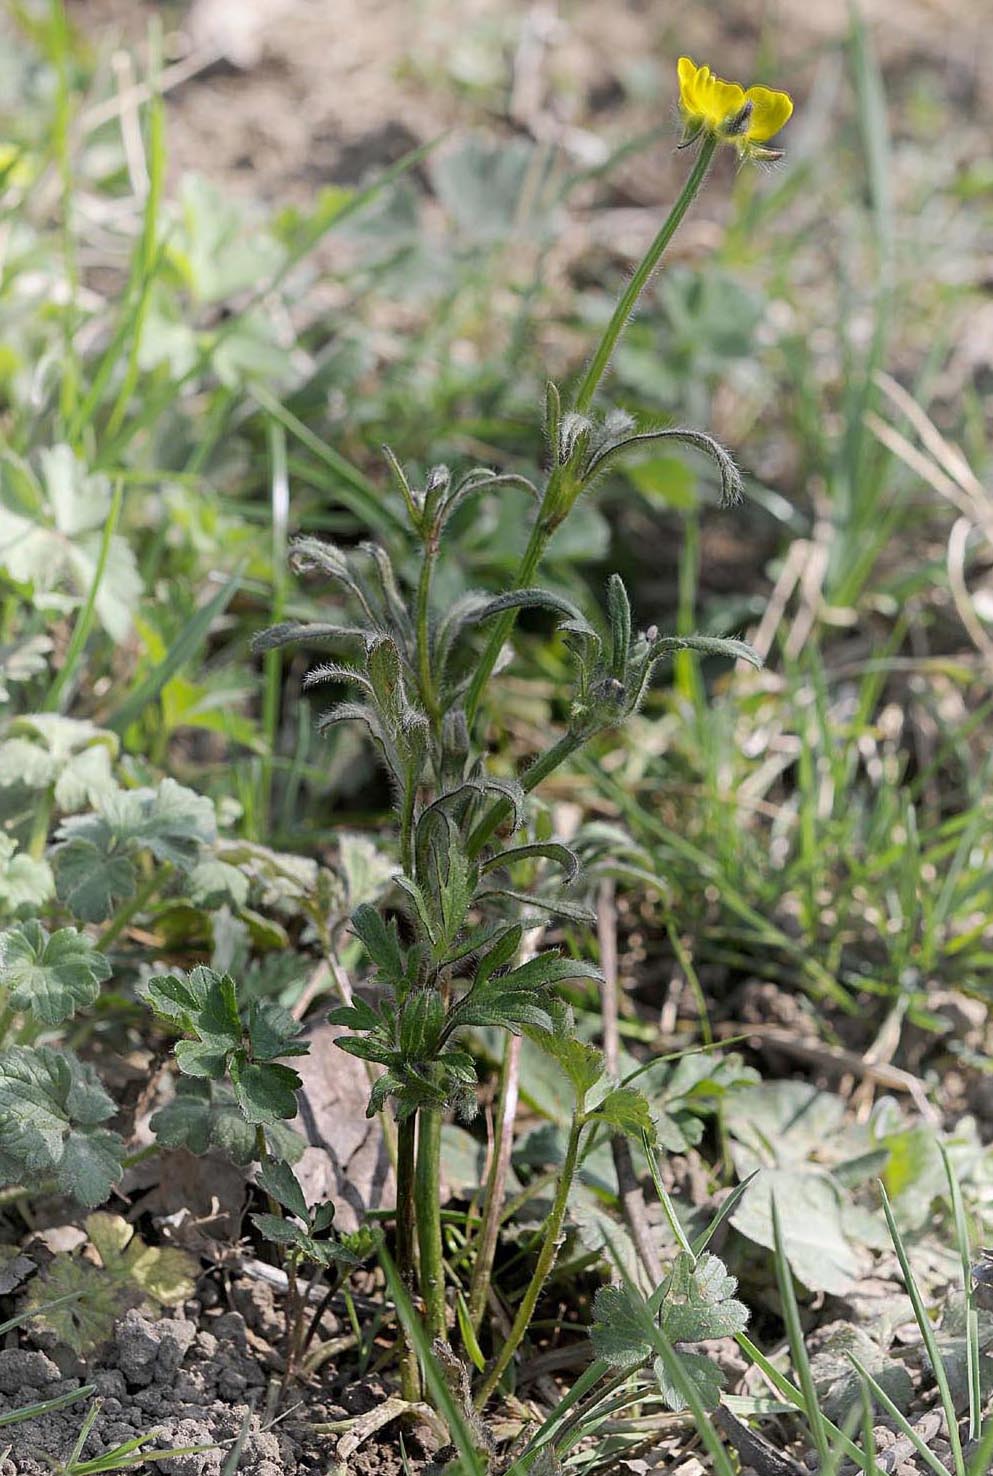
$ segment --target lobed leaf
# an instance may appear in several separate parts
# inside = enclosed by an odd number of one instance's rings
[[[72,928],[62,928],[50,936],[37,920],[29,920],[0,935],[0,984],[9,990],[10,1003],[15,1009],[28,1011],[45,1024],[56,1025],[95,1001],[99,993],[100,984],[111,976],[111,968],[105,956],[95,950],[89,939]]]

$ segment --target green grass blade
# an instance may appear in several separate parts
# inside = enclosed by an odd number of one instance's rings
[[[717,1212],[707,1227],[691,1244],[692,1255],[697,1258],[702,1254],[720,1226],[733,1212],[754,1180],[762,1170],[756,1169],[743,1180],[728,1194],[719,1207]]]
[[[650,1332],[654,1347],[664,1366],[668,1377],[680,1395],[693,1417],[694,1424],[701,1441],[711,1458],[713,1471],[719,1476],[735,1476],[734,1467],[714,1424],[711,1412],[705,1408],[693,1383],[687,1376],[671,1343],[652,1319],[646,1316],[646,1332]]]
[[[805,1400],[803,1394],[744,1333],[737,1333],[734,1338],[745,1354],[791,1406],[801,1412],[805,1412]],[[855,1464],[864,1470],[864,1458],[856,1445],[847,1437],[843,1431],[822,1414],[822,1424],[834,1440],[838,1441],[845,1453]]]
[[[655,1150],[646,1132],[641,1139],[655,1189],[671,1230],[682,1250],[695,1262],[694,1252],[677,1216],[673,1205],[663,1183],[658,1166]]]
[[[848,1358],[882,1410],[896,1423],[901,1432],[911,1443],[928,1466],[939,1476],[952,1476],[946,1466],[929,1449],[920,1436],[881,1386],[855,1356],[849,1352]]]
[[[962,1271],[963,1298],[966,1312],[967,1366],[969,1397],[969,1440],[977,1440],[980,1434],[982,1397],[980,1383],[978,1314],[975,1308],[968,1229],[960,1186],[944,1142],[938,1142],[949,1187],[956,1237]]]
[[[228,579],[214,597],[192,615],[165,656],[106,721],[106,726],[121,734],[139,718],[146,708],[157,699],[166,683],[191,660],[203,644],[215,619],[223,612],[240,585],[240,574],[235,574]]]
[[[86,1414],[79,1431],[67,1464],[71,1469],[80,1459],[87,1440],[98,1417],[103,1404],[103,1398],[97,1398],[93,1402]]]
[[[243,1420],[234,1444],[229,1451],[224,1461],[221,1472],[221,1476],[235,1476],[250,1432],[253,1411],[251,1406],[247,1406]]]
[[[530,1464],[540,1451],[552,1443],[567,1418],[599,1381],[614,1371],[605,1360],[595,1360],[573,1384],[567,1393],[546,1418],[529,1442],[526,1450],[506,1476],[521,1476],[530,1469]]]
[[[38,1417],[61,1409],[94,1393],[96,1389],[96,1385],[84,1385],[77,1389],[56,1397],[0,1414],[0,1427]]]
[[[384,535],[407,536],[404,521],[386,505],[383,492],[344,456],[329,446],[262,385],[252,384],[251,393],[261,407],[276,421],[280,423],[335,475],[334,494],[339,502],[348,508],[369,528]]]
[[[772,1203],[775,1267],[792,1359],[804,1401],[804,1410],[822,1468],[828,1467],[831,1457],[827,1431],[808,1358],[791,1271],[785,1253],[780,1216],[775,1196]]]
[[[398,1317],[420,1360],[426,1381],[436,1408],[446,1421],[451,1438],[459,1453],[462,1469],[460,1476],[486,1476],[485,1465],[476,1447],[477,1442],[465,1414],[454,1399],[445,1376],[433,1354],[430,1340],[388,1252],[381,1246],[379,1254],[391,1297],[396,1307]]]
[[[916,1320],[933,1370],[949,1432],[955,1476],[967,1476],[956,1412],[947,1374],[934,1331],[910,1265],[905,1246],[894,1216],[884,1185],[880,1184],[884,1213]]]
[[[287,548],[288,544],[289,496],[285,430],[279,422],[269,421],[268,438],[271,473],[270,494],[273,578],[270,623],[276,625],[284,620],[288,589]],[[265,745],[259,768],[259,791],[255,808],[259,826],[270,829],[274,759],[278,740],[282,686],[283,652],[278,648],[265,653],[263,664],[262,726]]]
[[[865,1468],[866,1476],[877,1476],[878,1468],[876,1457],[876,1448],[874,1422],[874,1413],[871,1392],[865,1382],[860,1381],[860,1401],[862,1417],[862,1439],[866,1463]]]
[[[993,1419],[991,1419],[981,1438],[978,1446],[971,1454],[968,1465],[968,1476],[989,1476],[989,1472],[993,1469]]]

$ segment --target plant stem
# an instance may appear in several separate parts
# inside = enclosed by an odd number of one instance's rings
[[[468,724],[472,727],[482,696],[502,648],[514,625],[517,611],[511,610],[499,616],[473,674],[465,699],[465,711]],[[542,506],[532,527],[530,538],[511,588],[518,589],[527,587],[533,578],[541,561],[547,543],[556,524],[549,524],[544,512],[549,502],[550,480]]]
[[[419,688],[422,701],[433,726],[436,730],[442,716],[434,686],[431,664],[430,633],[430,593],[434,567],[438,552],[437,539],[435,533],[429,533],[426,537],[417,594],[416,609],[416,636]]]
[[[54,804],[54,786],[49,786],[45,791],[38,795],[28,848],[29,855],[35,860],[39,860],[44,856]]]
[[[410,878],[413,874],[413,830],[417,791],[416,777],[408,770],[404,777],[404,785],[401,805],[400,826],[400,862],[403,873]]]
[[[271,619],[277,625],[284,617],[288,585],[287,570],[289,491],[285,430],[278,422],[271,419],[266,423],[271,471],[270,486],[272,578]],[[271,829],[272,813],[273,766],[278,742],[282,684],[283,654],[280,649],[266,652],[263,663],[262,727],[266,746],[261,757],[259,791],[256,808],[256,829],[261,824],[264,836]]]
[[[171,864],[167,862],[155,870],[127,905],[122,908],[108,924],[96,941],[96,947],[101,950],[105,949],[121,935],[135,916],[141,912],[153,895],[157,892],[172,869]]]
[[[414,1280],[414,1224],[415,1115],[412,1113],[397,1125],[397,1147],[396,1260],[399,1277],[408,1295],[412,1292]],[[404,1400],[413,1401],[420,1399],[420,1376],[416,1354],[400,1320],[401,1387]]]
[[[616,1080],[620,1075],[619,990],[617,951],[617,917],[615,903],[615,882],[606,878],[601,884],[597,904],[597,932],[603,981],[601,992],[604,1060],[609,1075]],[[634,1166],[629,1139],[624,1133],[617,1131],[611,1135],[611,1148],[618,1184],[618,1191],[622,1212],[644,1268],[653,1284],[657,1285],[662,1279],[662,1268],[648,1221],[644,1197]]]
[[[677,200],[628,284],[596,349],[576,394],[574,409],[580,413],[587,412],[616,347],[642,293],[650,280],[674,234],[701,187],[708,172],[717,144],[715,135],[704,138],[694,166]]]
[[[513,1142],[513,1127],[517,1110],[522,1037],[508,1034],[504,1050],[492,1161],[487,1181],[482,1224],[476,1243],[468,1306],[470,1321],[474,1332],[478,1332],[484,1314],[501,1221]]]
[[[476,1409],[482,1409],[499,1384],[530,1324],[540,1295],[557,1258],[568,1199],[577,1164],[580,1139],[585,1120],[581,1104],[577,1104],[570,1128],[566,1152],[539,1256],[530,1282],[519,1306],[511,1330],[475,1398]]]
[[[420,1287],[426,1311],[427,1328],[431,1338],[446,1340],[448,1335],[444,1288],[444,1273],[440,1208],[441,1141],[442,1115],[440,1107],[421,1107],[418,1112],[417,1160],[414,1192],[419,1255]]]
[[[588,740],[590,734],[567,731],[558,742],[525,771],[520,782],[525,793],[529,793]],[[484,815],[470,834],[466,848],[469,859],[475,859],[498,826],[512,813],[512,805],[509,800],[501,799],[495,802],[488,812]]]

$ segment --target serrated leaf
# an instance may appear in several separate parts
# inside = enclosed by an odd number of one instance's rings
[[[372,962],[383,973],[385,981],[396,982],[404,977],[405,961],[395,921],[386,921],[375,907],[364,903],[354,911],[350,920],[351,928],[363,944]]]
[[[198,1078],[216,1080],[223,1077],[227,1069],[230,1047],[211,1042],[184,1040],[179,1040],[174,1047],[174,1056],[179,1069],[185,1074]]]
[[[327,1017],[328,1023],[354,1030],[374,1030],[381,1024],[380,1017],[366,1001],[356,996],[351,1005],[338,1007],[329,1012]]]
[[[160,1144],[168,1148],[184,1147],[195,1154],[201,1155],[215,1148],[225,1152],[238,1164],[247,1165],[256,1155],[256,1137],[254,1127],[247,1123],[230,1087],[224,1084],[184,1076],[177,1081],[175,1098],[151,1116],[150,1125]],[[302,1140],[281,1122],[266,1127],[272,1153],[291,1161],[299,1159],[304,1147]]]
[[[6,507],[0,507],[0,564],[17,583],[31,585],[39,602],[68,586],[79,601],[93,588],[111,499],[110,479],[102,473],[91,474],[69,446],[61,443],[38,452],[41,475],[37,490],[39,513],[29,518]],[[111,537],[102,579],[96,587],[95,612],[110,636],[120,644],[126,640],[143,585],[133,552],[124,538],[117,534]]]
[[[22,785],[31,788],[53,789],[56,806],[65,815],[96,803],[102,794],[114,788],[111,765],[118,752],[119,743],[115,734],[88,721],[53,713],[22,715],[10,724],[6,741],[0,744],[0,786]]]
[[[148,1246],[122,1216],[107,1213],[95,1213],[86,1218],[85,1227],[90,1240],[97,1251],[110,1280],[119,1286],[130,1286],[163,1306],[174,1307],[180,1305],[193,1295],[197,1268],[191,1257],[177,1248]]]
[[[101,1269],[76,1257],[64,1255],[55,1259],[44,1276],[35,1279],[28,1291],[27,1307],[36,1308],[65,1296],[73,1296],[74,1300],[36,1315],[38,1323],[48,1329],[78,1354],[85,1354],[110,1337],[119,1308],[115,1287]]]
[[[676,1349],[674,1355],[684,1376],[692,1383],[705,1409],[717,1409],[726,1380],[719,1366],[705,1355]],[[677,1413],[684,1409],[686,1402],[667,1371],[663,1359],[657,1358],[653,1364],[653,1371],[663,1399],[670,1410]]]
[[[223,1053],[239,1048],[243,1033],[234,981],[226,974],[219,974],[205,966],[199,966],[187,974],[153,975],[146,985],[148,1001],[157,1014],[197,1037],[199,1041]]]
[[[643,1093],[632,1087],[617,1087],[610,1091],[597,1106],[593,1115],[609,1124],[613,1128],[641,1142],[646,1134],[650,1143],[654,1146],[656,1139],[656,1129],[649,1104]]]
[[[298,1073],[291,1068],[275,1063],[259,1064],[250,1063],[231,1067],[231,1071],[236,1098],[248,1122],[257,1125],[268,1125],[279,1119],[291,1119],[296,1116],[297,1108],[296,1094],[302,1084]]]
[[[398,1021],[398,1041],[401,1053],[406,1060],[416,1063],[431,1059],[436,1052],[445,1018],[445,1008],[440,993],[434,989],[425,988],[413,991],[406,998],[400,1010]]]
[[[362,1059],[385,1065],[391,1064],[397,1061],[397,1052],[390,1046],[375,1038],[347,1036],[335,1037],[335,1045],[349,1054]]]
[[[57,1024],[93,1002],[98,996],[100,984],[112,974],[106,957],[94,949],[89,940],[72,928],[61,929],[50,936],[36,920],[29,920],[0,935],[0,983],[10,991],[10,1002],[15,1009],[28,1011],[45,1024]]]
[[[307,1246],[309,1238],[303,1228],[295,1222],[272,1213],[260,1212],[251,1214],[250,1218],[266,1239],[279,1245],[293,1245],[303,1248]]]
[[[99,1126],[117,1110],[92,1069],[69,1051],[13,1046],[0,1051],[0,1154],[26,1176],[54,1174],[61,1190],[94,1207],[105,1199],[122,1171],[123,1143],[118,1136]]]
[[[200,858],[201,848],[216,840],[216,818],[212,801],[170,778],[163,778],[156,789],[116,790],[102,797],[98,809],[118,844],[149,849],[159,862],[168,862],[185,871],[192,870]]]
[[[85,922],[103,922],[112,914],[119,903],[134,895],[137,875],[132,862],[124,855],[109,855],[96,843],[78,836],[55,847],[53,854],[57,895],[75,917]]]
[[[53,643],[48,635],[36,634],[22,640],[0,645],[0,702],[7,702],[10,698],[9,684],[22,683],[45,671],[48,665],[48,658],[53,648]]]
[[[588,1092],[603,1075],[604,1065],[602,1053],[595,1047],[570,1036],[529,1027],[525,1032],[531,1041],[559,1065],[571,1082],[578,1100],[582,1101]]]
[[[590,1330],[590,1338],[597,1356],[617,1368],[635,1368],[646,1362],[651,1355],[653,1346],[646,1332],[644,1321],[647,1313],[639,1293],[629,1285],[612,1285],[601,1288],[596,1294],[593,1306],[593,1323]]]
[[[271,1000],[251,1001],[248,1012],[247,1031],[253,1059],[257,1061],[271,1061],[280,1057],[306,1054],[309,1047],[295,1038],[299,1036],[302,1026],[286,1008]]]
[[[665,1296],[662,1305],[662,1327],[671,1342],[700,1342],[732,1335],[743,1330],[748,1324],[749,1310],[733,1296],[738,1287],[736,1278],[728,1274],[722,1260],[707,1252],[694,1263],[684,1252],[677,1257],[673,1271],[667,1279]]]

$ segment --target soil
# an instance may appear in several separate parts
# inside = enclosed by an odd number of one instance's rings
[[[168,1476],[218,1476],[231,1445],[249,1423],[238,1468],[240,1476],[287,1476],[332,1469],[339,1432],[320,1432],[319,1426],[348,1420],[387,1397],[373,1380],[333,1398],[333,1378],[319,1391],[291,1392],[276,1423],[266,1413],[267,1363],[274,1355],[266,1336],[282,1323],[270,1287],[242,1277],[232,1282],[231,1297],[244,1311],[192,1301],[166,1316],[130,1309],[117,1321],[112,1338],[91,1358],[79,1359],[64,1344],[51,1343],[47,1353],[25,1346],[0,1352],[0,1414],[71,1393],[83,1384],[92,1385],[102,1408],[81,1455],[90,1460],[139,1435],[154,1431],[151,1450],[205,1445],[206,1449],[155,1461],[156,1469]],[[53,1462],[69,1457],[91,1400],[84,1399],[63,1409],[8,1427],[0,1444],[0,1476],[50,1476]],[[378,1445],[360,1448],[350,1469],[357,1473],[391,1470]],[[417,1426],[408,1426],[405,1439],[416,1462]]]
[[[626,0],[605,9],[600,0],[421,0],[197,0],[136,6],[129,0],[74,0],[69,6],[78,23],[107,51],[117,39],[141,51],[151,12],[159,14],[174,69],[167,79],[169,157],[176,175],[191,168],[238,192],[268,201],[307,200],[321,184],[353,184],[371,171],[394,163],[415,145],[474,128],[526,134],[557,144],[581,164],[595,164],[621,142],[669,124],[671,59],[682,52],[721,60],[722,70],[749,69],[762,49],[775,58],[776,72],[802,95],[816,83],[829,85],[830,45],[846,36],[851,22],[848,0],[780,0],[772,15],[762,7],[694,2],[674,9],[662,0]],[[987,114],[993,99],[993,54],[984,43],[989,12],[982,0],[863,0],[861,7],[884,69],[898,71],[933,65],[938,56],[965,121]],[[619,201],[656,204],[683,168],[673,150],[661,143],[610,174]]]

